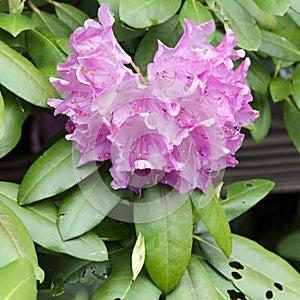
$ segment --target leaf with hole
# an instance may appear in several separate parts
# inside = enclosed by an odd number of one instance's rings
[[[4,267],[0,268],[0,280],[1,284],[0,295],[0,299],[11,300],[16,299],[29,300],[36,299],[37,291],[36,285],[36,281],[32,267],[29,261],[25,258],[20,258],[15,260],[9,264]]]
[[[19,186],[12,183],[0,182],[0,200],[11,209],[12,209],[26,227],[34,242],[51,251],[67,254],[81,259],[95,261],[102,261],[107,260],[107,251],[104,243],[95,233],[90,232],[72,240],[63,242],[59,234],[56,222],[57,212],[57,208],[52,201],[44,201],[23,207],[19,206],[16,199]]]
[[[118,257],[116,262],[112,268],[112,272],[107,281],[101,284],[92,296],[91,300],[110,300],[114,299],[131,300],[140,300],[142,294],[143,300],[159,300],[161,292],[151,281],[143,272],[138,277],[135,282],[132,282],[132,277],[130,257],[131,258],[129,251],[126,252],[126,253]]]
[[[252,299],[270,299],[273,297],[280,300],[293,300],[300,298],[300,275],[295,269],[279,256],[265,249],[255,242],[237,235],[233,235],[233,245],[231,257],[226,258],[209,235],[202,235],[199,243],[203,257],[206,258],[211,265],[233,283],[239,290]]]
[[[70,188],[97,170],[97,164],[91,163],[79,168],[76,167],[81,155],[78,151],[74,150],[72,142],[66,141],[65,139],[61,139],[44,152],[45,153],[36,160],[31,166],[25,175],[20,186],[18,197],[19,203],[23,205],[56,195]]]
[[[35,105],[43,107],[47,107],[47,100],[50,98],[58,98],[59,96],[48,80],[30,61],[14,50],[9,47],[0,40],[0,63],[1,67],[0,78],[0,83],[15,94],[27,101]]]
[[[180,280],[188,264],[191,255],[192,239],[192,213],[191,204],[188,195],[181,195],[176,190],[164,185],[157,185],[145,190],[141,199],[137,199],[134,204],[134,221],[137,234],[141,233],[144,237],[146,249],[146,256],[145,263],[148,273],[155,284],[163,291],[167,293],[174,289]]]

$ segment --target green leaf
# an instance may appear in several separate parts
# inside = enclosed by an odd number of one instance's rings
[[[73,149],[73,143],[62,139],[49,148],[49,149],[33,163],[25,175],[20,186],[18,197],[19,203],[23,205],[56,195],[68,189],[84,179],[85,178],[93,173],[97,168],[96,164],[93,163],[87,164],[79,168],[76,167],[81,156],[79,152]]]
[[[255,129],[251,130],[250,132],[253,139],[257,143],[263,140],[267,135],[270,129],[272,120],[271,111],[269,103],[267,97],[259,94],[254,93],[253,96],[253,101],[251,104],[252,108],[259,111],[260,114],[258,118],[254,121]]]
[[[227,222],[226,216],[220,202],[220,200],[213,186],[210,186],[204,195],[200,190],[194,190],[190,195],[193,204],[196,211],[199,215],[202,221],[206,227],[226,256],[230,256],[232,244],[231,237],[231,233],[228,221]]]
[[[134,246],[132,254],[132,281],[134,282],[142,269],[144,264],[145,258],[145,246],[144,237],[139,233],[138,237]]]
[[[0,269],[0,283],[1,281],[0,297],[1,299],[10,300],[16,299],[29,300],[36,299],[37,291],[36,285],[36,281],[32,267],[30,263],[26,258],[20,258]]]
[[[78,186],[67,192],[58,210],[58,227],[63,240],[67,240],[80,235],[88,231],[100,223],[105,217],[119,202],[122,198],[103,182],[103,177],[106,177],[108,170],[103,174],[101,176],[97,173],[89,177]]]
[[[63,253],[82,259],[94,261],[102,261],[107,260],[107,251],[105,246],[101,239],[96,235],[91,232],[69,241],[62,241],[58,231],[56,221],[57,209],[54,203],[50,201],[45,201],[24,207],[19,206],[17,202],[18,185],[12,183],[0,182],[0,201],[9,207],[21,220],[30,234],[34,242],[51,251]]]
[[[65,23],[60,20],[54,15],[38,10],[32,14],[32,21],[34,25],[35,23],[35,28],[43,28],[43,29],[48,31],[49,33],[55,37],[60,38],[65,38],[69,37],[72,32],[71,28],[66,25]]]
[[[114,299],[131,300],[140,300],[142,295],[143,300],[158,300],[160,296],[161,292],[151,281],[146,275],[142,273],[138,277],[135,282],[132,282],[132,278],[130,258],[130,254],[131,253],[127,252],[119,257],[116,262],[112,269],[112,272],[107,281],[100,285],[96,291],[93,295],[91,299],[94,300],[110,300]]]
[[[146,74],[147,67],[148,63],[152,62],[155,53],[158,47],[157,40],[159,40],[169,47],[174,47],[177,43],[181,36],[183,32],[182,27],[180,24],[179,16],[176,15],[163,24],[159,26],[155,26],[150,29],[144,37],[137,49],[134,58],[135,63],[140,67],[143,74]]]
[[[175,300],[182,299],[197,300],[201,299],[218,300],[219,297],[212,281],[209,275],[205,269],[196,257],[192,255],[188,266],[186,270],[177,287],[171,293],[167,295],[166,300]]]
[[[184,19],[191,20],[195,21],[195,25],[198,25],[205,22],[212,20],[213,18],[211,14],[205,6],[199,2],[195,0],[189,0],[185,1],[180,11],[180,20],[181,24],[185,30],[185,26]]]
[[[4,101],[3,99],[1,91],[0,94],[0,150],[1,148],[1,143],[5,135],[6,129],[6,124],[5,107]]]
[[[281,77],[276,77],[278,78],[273,78],[270,83],[270,92],[272,99],[275,103],[283,100],[288,98],[288,97],[291,93],[292,89],[292,85],[290,81],[286,79]]]
[[[226,199],[221,201],[222,206],[226,215],[227,220],[230,221],[238,217],[247,211],[267,195],[271,191],[275,184],[271,181],[262,179],[253,179],[249,180],[236,182],[225,187],[226,193]]]
[[[290,62],[300,61],[300,52],[297,47],[296,45],[289,41],[285,38],[275,33],[262,30],[261,29],[262,39],[259,49],[258,48],[259,52],[261,52],[274,58],[277,58],[286,61],[292,61]]]
[[[27,103],[19,100],[18,97],[12,94],[5,89],[2,94],[5,103],[4,110],[5,115],[6,129],[3,138],[0,142],[0,158],[4,156],[12,150],[17,144],[21,136],[21,132],[23,123],[26,119],[30,113],[30,109],[29,105],[23,105]],[[5,128],[5,127],[2,127],[2,131]]]
[[[58,258],[54,268],[51,285],[52,287],[52,295],[55,296],[61,295],[64,291],[64,286],[67,284],[71,284],[79,282],[85,285],[90,285],[90,282],[93,283],[97,280],[102,280],[107,276],[108,272],[108,262],[92,262],[78,259],[64,255]]]
[[[281,239],[278,245],[278,252],[280,255],[285,257],[296,261],[300,261],[300,254],[299,250],[300,244],[300,232],[299,230],[291,233]]]
[[[18,36],[22,31],[33,28],[33,25],[29,17],[23,15],[13,14],[9,14],[1,13],[0,16],[0,28],[8,32],[14,37]]]
[[[82,26],[85,20],[89,19],[89,16],[86,14],[81,10],[71,5],[64,3],[54,1],[50,1],[51,3],[55,5],[55,11],[59,19],[69,26],[72,30],[74,30],[79,27]]]
[[[34,246],[33,242],[28,232],[23,224],[13,211],[7,207],[4,203],[0,202],[0,238],[1,242],[0,257],[0,268],[17,259],[18,258],[23,257],[28,259],[32,265],[34,269],[36,278],[41,282],[44,280],[44,273],[42,269],[38,266],[37,257]]]
[[[261,38],[260,31],[256,24],[254,19],[244,7],[240,4],[238,0],[218,0],[216,1],[220,8],[220,13],[224,19],[224,20],[228,20],[232,27],[232,28],[236,35],[238,41],[238,45],[243,48],[249,50],[257,50],[260,44]],[[227,24],[225,21],[225,27]]]
[[[120,19],[132,27],[137,28],[145,28],[163,23],[172,17],[179,9],[181,4],[181,0],[171,0],[167,1],[161,0],[149,0],[137,2],[134,0],[120,0],[120,5],[119,9]]]
[[[251,299],[270,299],[274,297],[274,299],[291,300],[300,298],[300,274],[294,269],[284,260],[280,257],[264,248],[253,241],[237,235],[233,235],[233,245],[231,257],[226,258],[220,249],[216,245],[211,237],[206,235],[201,237],[199,243],[204,257],[220,272],[227,278],[232,281],[235,286]]]
[[[0,63],[1,67],[0,78],[0,83],[17,95],[27,101],[35,105],[43,107],[47,107],[47,102],[48,98],[57,98],[59,97],[57,93],[50,83],[47,78],[45,78],[39,70],[33,66],[31,62],[21,55],[0,41]]]
[[[135,202],[134,211],[134,220],[137,233],[141,233],[144,236],[146,248],[146,257],[145,264],[148,272],[152,280],[160,289],[166,293],[170,292],[177,285],[187,266],[191,255],[192,237],[192,215],[191,204],[187,195],[181,195],[176,190],[164,185],[159,185],[150,188],[143,191],[143,196]]]
[[[37,29],[26,32],[26,44],[28,53],[38,68],[41,68],[49,66],[55,66],[60,63],[66,61],[66,56],[57,45],[54,39],[54,37],[50,37],[45,34],[41,31]]]
[[[254,2],[264,11],[273,14],[282,16],[287,10],[291,4],[292,0],[254,0]]]
[[[268,92],[269,83],[271,79],[270,75],[268,73],[265,68],[260,61],[255,55],[251,54],[250,56],[251,60],[251,64],[247,75],[247,80],[252,90],[262,95],[267,96]]]
[[[283,108],[283,112],[284,122],[289,135],[294,145],[299,153],[300,153],[300,137],[299,133],[300,123],[300,113],[299,109],[295,106],[293,102],[288,100],[289,101],[285,101]]]
[[[300,108],[300,63],[298,63],[292,75],[292,95],[299,110]]]
[[[120,25],[116,23],[113,26],[113,31],[115,36],[119,43],[120,42],[121,42],[135,38],[140,37],[144,35],[146,31],[144,30],[135,30],[124,25]]]

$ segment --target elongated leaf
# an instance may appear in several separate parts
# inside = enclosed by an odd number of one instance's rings
[[[274,102],[278,102],[287,98],[291,94],[292,86],[291,82],[286,79],[281,77],[276,77],[278,78],[273,78],[270,83],[270,92],[272,99]]]
[[[300,140],[299,131],[298,129],[300,125],[300,110],[290,101],[285,101],[283,108],[283,115],[286,128],[291,139],[298,152],[300,153]]]
[[[292,75],[292,94],[296,104],[297,106],[299,110],[300,108],[300,63],[298,63]]]
[[[9,14],[1,13],[0,16],[0,28],[8,32],[13,36],[15,37],[19,35],[22,31],[33,28],[33,25],[29,17],[23,15],[15,14]]]
[[[143,197],[136,201],[134,208],[134,215],[136,231],[144,236],[146,248],[146,257],[145,264],[148,272],[154,283],[163,291],[167,293],[176,287],[188,264],[190,257],[192,242],[192,215],[191,204],[186,195],[180,195],[176,190],[172,190],[165,186],[155,186],[143,191]]]
[[[35,276],[41,283],[44,279],[44,273],[37,263],[37,258],[33,242],[28,232],[23,224],[13,211],[7,207],[4,203],[0,202],[0,238],[1,242],[0,257],[0,267],[4,266],[18,258],[23,257],[27,258],[30,262],[35,271]]]
[[[251,104],[252,108],[259,111],[259,116],[254,122],[254,126],[256,127],[252,130],[250,132],[253,139],[257,143],[263,140],[267,135],[270,129],[272,120],[271,111],[269,103],[267,97],[254,93],[253,96],[253,101]]]
[[[233,235],[233,245],[231,257],[226,258],[221,251],[215,244],[212,238],[204,235],[201,239],[200,244],[204,257],[220,272],[227,278],[231,280],[237,288],[252,299],[272,299],[293,300],[300,297],[300,277],[299,273],[280,257],[262,247],[256,243],[241,236]]]
[[[14,95],[5,90],[2,94],[5,101],[4,114],[5,112],[5,121],[7,130],[5,130],[5,134],[0,142],[0,158],[4,156],[12,150],[17,144],[21,136],[22,125],[30,113],[30,109],[29,105],[23,105],[27,103],[21,101]],[[6,129],[3,126],[1,130]]]
[[[244,7],[240,4],[238,0],[217,0],[218,5],[220,6],[221,10],[220,12],[224,19],[229,21],[236,35],[238,42],[239,46],[245,49],[250,50],[257,50],[260,44],[261,38],[260,31],[256,24],[254,19]]]
[[[268,91],[269,83],[271,79],[270,75],[268,73],[265,68],[255,55],[250,55],[251,60],[251,64],[247,75],[247,80],[252,90],[262,95],[267,96]]]
[[[136,51],[134,58],[135,63],[140,67],[143,74],[145,75],[148,63],[152,62],[155,53],[158,47],[157,40],[159,40],[165,44],[170,47],[174,47],[183,33],[182,26],[181,28],[179,17],[176,15],[163,24],[159,26],[155,26],[150,29],[145,36],[139,45]]]
[[[282,16],[287,10],[291,4],[292,0],[254,0],[254,1],[262,10],[273,14]]]
[[[65,23],[60,20],[54,15],[38,10],[32,14],[32,21],[35,25],[35,27],[42,28],[47,31],[52,35],[57,38],[65,38],[69,37],[72,32],[71,28],[66,25]]]
[[[194,190],[191,194],[191,199],[195,209],[199,215],[202,221],[205,225],[207,229],[214,238],[218,245],[222,250],[226,256],[230,256],[232,244],[231,237],[231,233],[228,221],[227,222],[226,216],[220,202],[220,200],[212,185],[206,191],[205,195],[199,190]]]
[[[58,224],[60,233],[63,239],[66,240],[76,237],[90,230],[102,221],[105,217],[118,203],[122,198],[114,191],[103,182],[103,178],[107,175],[108,169],[106,173],[103,172],[101,176],[97,173],[89,177],[78,186],[67,192],[59,208],[58,215]],[[106,181],[111,179],[109,176]]]
[[[5,110],[5,106],[4,102],[1,91],[0,94],[0,148],[1,146],[1,142],[3,139],[5,135],[6,129],[6,123]]]
[[[138,277],[135,282],[132,282],[132,278],[130,258],[130,254],[131,253],[127,252],[120,256],[113,267],[111,275],[105,283],[101,284],[94,294],[91,300],[109,300],[113,299],[132,300],[136,300],[141,299],[141,294],[143,299],[144,300],[158,300],[160,296],[161,292],[151,281],[146,275],[142,273]]]
[[[199,2],[194,0],[186,0],[180,11],[180,19],[181,25],[185,28],[184,18],[185,19],[191,20],[195,21],[195,24],[198,25],[202,23],[206,22],[212,19],[212,15],[211,14],[205,6]]]
[[[226,215],[227,220],[230,221],[236,218],[241,215],[252,207],[267,195],[271,191],[275,184],[271,181],[262,179],[253,179],[244,181],[236,182],[225,187],[226,192],[227,190],[226,198],[227,199],[220,201]]]
[[[199,261],[195,256],[191,256],[191,258],[187,269],[174,291],[167,295],[166,300],[175,300],[182,299],[197,300],[201,299],[218,300],[219,297],[212,281],[209,275]]]
[[[80,157],[80,153],[73,149],[72,143],[62,139],[49,148],[46,152],[33,163],[28,171],[25,175],[21,184],[18,196],[19,203],[23,205],[56,195],[70,188],[94,172],[97,168],[95,164],[91,163],[79,168],[76,167]]]
[[[57,45],[53,37],[50,37],[44,34],[42,31],[36,29],[27,31],[26,36],[26,41],[27,49],[28,53],[33,60],[36,66],[40,68],[51,66],[55,66],[60,63],[64,62],[66,60],[66,56]]]
[[[18,185],[12,183],[0,182],[0,201],[9,207],[21,220],[32,237],[33,241],[47,249],[56,252],[63,253],[82,259],[94,261],[102,261],[107,260],[107,251],[105,246],[101,239],[96,235],[92,233],[88,233],[78,238],[69,241],[63,242],[59,234],[56,223],[57,209],[53,202],[49,201],[45,201],[25,207],[20,207],[17,202]]]
[[[145,246],[144,237],[143,237],[140,232],[139,234],[132,252],[132,281],[134,282],[142,269],[144,264],[145,258]]]
[[[285,257],[296,261],[300,261],[300,254],[299,250],[300,244],[300,232],[299,230],[291,233],[281,239],[278,245],[278,250],[279,254]]]
[[[161,0],[153,0],[141,1],[137,2],[134,0],[120,0],[120,4],[119,11],[121,20],[132,27],[137,28],[146,28],[155,25],[160,24],[166,21],[172,17],[177,11],[180,7],[181,3],[181,0],[171,0],[167,1]]]
[[[35,276],[32,267],[30,263],[26,258],[20,258],[0,269],[0,280],[1,284],[0,295],[0,299],[11,300],[16,299],[29,300],[36,299],[37,292]]]
[[[0,41],[0,63],[1,67],[0,78],[0,83],[17,95],[29,102],[35,105],[43,107],[47,107],[47,98],[58,98],[58,94],[47,79],[43,76],[41,72],[37,69],[24,57]]]
[[[90,17],[81,10],[71,5],[64,3],[53,1],[50,2],[55,5],[55,10],[57,15],[59,19],[65,23],[73,30],[74,30],[78,27],[82,26],[85,20],[86,20]]]
[[[259,49],[259,51],[272,57],[280,59],[286,61],[291,61],[293,62],[300,61],[300,52],[297,47],[297,46],[283,37],[280,36],[275,33],[270,32],[262,30],[261,32],[262,34],[262,40]]]

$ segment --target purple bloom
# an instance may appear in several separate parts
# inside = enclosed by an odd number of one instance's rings
[[[52,79],[53,86],[67,95],[66,100],[50,99],[48,103],[56,109],[55,114],[65,113],[69,118],[67,126],[69,133],[66,138],[74,141],[75,148],[83,153],[79,165],[92,161],[102,161],[111,160],[112,164],[110,171],[113,178],[112,187],[116,189],[128,187],[140,194],[143,187],[160,182],[168,184],[183,193],[199,187],[204,193],[211,182],[212,173],[237,164],[234,154],[242,146],[243,136],[240,132],[240,128],[253,122],[259,114],[248,105],[252,98],[250,89],[245,79],[250,62],[247,57],[235,70],[232,63],[244,55],[244,51],[233,49],[237,44],[233,31],[228,30],[221,44],[216,48],[205,42],[206,37],[214,31],[213,21],[197,26],[191,21],[186,21],[186,30],[175,48],[169,48],[160,42],[153,63],[149,64],[147,83],[139,73],[134,73],[124,65],[130,63],[135,67],[131,59],[121,48],[113,35],[112,26],[114,22],[113,15],[109,10],[108,5],[103,4],[98,11],[99,22],[88,20],[71,35],[70,43],[73,53],[69,55],[67,62],[58,65],[58,72],[62,79]]]

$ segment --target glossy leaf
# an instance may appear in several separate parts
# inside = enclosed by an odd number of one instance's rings
[[[18,197],[19,203],[23,205],[56,195],[70,188],[94,172],[97,168],[96,164],[91,163],[79,168],[76,167],[81,155],[78,151],[74,150],[72,142],[62,139],[49,148],[46,152],[35,161],[25,175],[20,186]]]
[[[292,85],[290,81],[286,79],[281,77],[276,77],[278,78],[273,78],[270,83],[270,92],[272,99],[274,102],[278,102],[288,98],[288,97],[291,93],[292,87]]]
[[[134,0],[120,0],[120,5],[119,9],[120,19],[132,27],[137,28],[145,28],[163,23],[172,17],[179,9],[181,4],[181,0],[171,0],[167,1],[161,0],[153,0],[141,1],[137,2]]]
[[[79,27],[83,25],[85,20],[86,20],[90,17],[81,10],[71,5],[64,3],[53,1],[50,2],[55,5],[55,11],[59,19],[69,26],[72,30],[74,30]]]
[[[112,272],[107,281],[101,284],[93,295],[91,299],[94,300],[109,300],[113,299],[132,300],[140,300],[142,295],[143,300],[158,300],[160,296],[161,292],[151,281],[146,275],[142,273],[138,277],[135,282],[132,282],[132,278],[130,258],[130,254],[131,253],[127,252],[119,257],[112,269]]]
[[[1,142],[3,139],[5,135],[6,129],[6,123],[5,110],[5,106],[4,102],[1,91],[0,94],[0,150],[1,148]]]
[[[228,221],[227,222],[226,216],[220,202],[220,200],[213,186],[210,186],[204,195],[200,190],[194,190],[190,195],[193,205],[200,218],[205,225],[207,229],[214,238],[218,245],[222,250],[226,256],[230,256],[232,244],[231,237],[231,233]]]
[[[200,246],[204,256],[213,266],[227,278],[231,280],[235,286],[251,299],[270,299],[272,298],[286,300],[293,300],[300,297],[300,277],[299,273],[280,257],[264,248],[255,242],[237,235],[233,235],[233,245],[231,257],[226,258],[221,251],[216,245],[211,237],[206,235],[200,238]]]
[[[134,58],[135,63],[141,68],[142,73],[146,73],[148,63],[152,62],[155,53],[158,47],[157,40],[159,40],[165,44],[170,47],[174,47],[177,43],[181,36],[183,32],[182,25],[181,27],[179,17],[176,15],[163,24],[159,26],[155,26],[150,29],[144,37],[137,49]]]
[[[185,270],[188,264],[190,257],[192,242],[192,215],[191,204],[186,195],[181,195],[175,190],[173,190],[166,186],[160,185],[144,190],[142,198],[137,200],[134,207],[134,216],[136,231],[144,236],[146,248],[146,257],[145,264],[148,272],[152,280],[160,289],[166,293],[170,292],[177,285]]]
[[[186,270],[177,287],[171,293],[167,295],[166,300],[175,300],[182,299],[197,300],[201,299],[218,300],[219,298],[218,294],[212,281],[209,275],[205,269],[196,257],[192,255],[188,266]]]
[[[142,269],[144,264],[145,258],[145,246],[144,237],[143,237],[140,232],[135,243],[132,254],[132,281],[134,282]]]
[[[299,250],[300,244],[300,232],[299,230],[291,233],[281,239],[278,245],[278,252],[280,255],[285,257],[296,261],[300,261],[300,254]]]
[[[296,107],[292,101],[285,101],[283,108],[283,112],[284,122],[289,135],[294,145],[299,153],[300,153],[300,137],[299,133],[300,119],[300,110]]]
[[[36,285],[36,281],[32,267],[30,263],[26,258],[20,258],[1,268],[0,269],[0,280],[1,284],[0,295],[0,299],[11,300],[16,299],[29,300],[36,299],[37,291]]]
[[[101,176],[97,173],[89,177],[78,186],[67,192],[58,210],[58,224],[60,233],[63,239],[66,240],[76,237],[88,231],[100,223],[105,217],[118,203],[121,199],[116,192],[106,185]]]
[[[252,55],[250,56],[251,60],[251,64],[247,75],[247,80],[252,90],[262,95],[267,96],[268,92],[269,83],[271,79],[270,75],[269,74],[266,70],[265,68],[256,56]]]
[[[292,75],[292,94],[296,104],[297,106],[299,110],[300,108],[300,63],[298,63]]]
[[[15,14],[10,14],[0,13],[0,28],[8,32],[14,37],[18,36],[20,33],[26,30],[33,28],[33,25],[29,17],[23,15]]]
[[[4,156],[12,150],[17,144],[21,136],[21,132],[23,123],[26,119],[30,113],[30,109],[29,105],[24,105],[24,102],[19,100],[18,97],[10,93],[6,90],[7,91],[3,91],[2,95],[4,99],[5,103],[4,109],[5,117],[5,121],[7,130],[5,130],[5,134],[0,142],[0,158]],[[3,129],[6,127],[2,127],[2,131]]]
[[[35,105],[43,107],[47,107],[47,102],[48,98],[58,98],[59,96],[48,80],[48,79],[44,77],[40,71],[32,65],[32,63],[20,54],[9,47],[0,40],[0,63],[1,67],[0,78],[0,83],[15,94],[27,101]]]
[[[28,259],[32,265],[34,269],[36,278],[41,282],[44,280],[44,273],[42,269],[38,266],[37,258],[33,242],[28,232],[23,224],[20,220],[11,209],[7,207],[4,203],[0,202],[0,238],[1,242],[0,255],[0,268],[17,259],[23,257]]]
[[[293,0],[254,0],[254,1],[262,10],[272,14],[279,15],[281,16],[286,12],[290,5],[292,1]]]
[[[245,49],[250,50],[257,50],[260,44],[261,38],[260,31],[256,24],[254,19],[244,7],[240,4],[238,0],[217,0],[217,2],[220,7],[220,13],[224,19],[224,20],[228,20],[230,24],[236,35],[238,42],[239,46]]]
[[[32,14],[32,21],[35,25],[35,27],[41,28],[48,31],[49,33],[55,37],[60,38],[65,38],[69,37],[72,32],[71,28],[66,25],[65,23],[60,20],[54,15],[38,10]]]
[[[251,130],[250,132],[253,139],[257,143],[263,140],[267,135],[270,129],[272,120],[271,111],[269,103],[267,97],[263,96],[259,94],[253,94],[254,99],[252,103],[251,104],[252,108],[258,111],[259,111],[259,116],[254,122],[255,129]]]
[[[227,220],[230,221],[238,217],[247,211],[267,195],[271,191],[275,184],[271,181],[262,179],[253,179],[251,180],[241,181],[233,183],[225,187],[226,193],[226,199],[222,200],[221,203],[222,206],[226,215]]]
[[[26,33],[26,41],[27,49],[28,53],[33,60],[36,66],[40,68],[51,66],[55,66],[60,63],[66,61],[66,56],[57,45],[53,37],[48,36],[39,30],[31,30]]]
[[[186,1],[185,1],[180,11],[180,19],[181,25],[182,25],[184,29],[185,27],[184,19],[192,20],[194,21],[196,25],[206,22],[214,18],[212,16],[211,14],[205,6],[199,2],[195,0],[188,0]]]
[[[283,37],[275,33],[262,30],[261,29],[262,36],[262,40],[259,49],[259,51],[274,58],[277,58],[285,61],[289,61],[293,62],[300,61],[300,52],[297,47],[297,46]]]
[[[23,223],[32,237],[33,241],[45,248],[54,252],[63,253],[82,259],[94,261],[102,261],[107,260],[107,251],[105,246],[101,239],[96,235],[90,232],[78,238],[63,242],[58,231],[56,221],[57,209],[53,202],[49,201],[45,201],[24,207],[20,207],[17,202],[18,185],[12,183],[0,182],[0,201],[9,207],[19,218]]]

